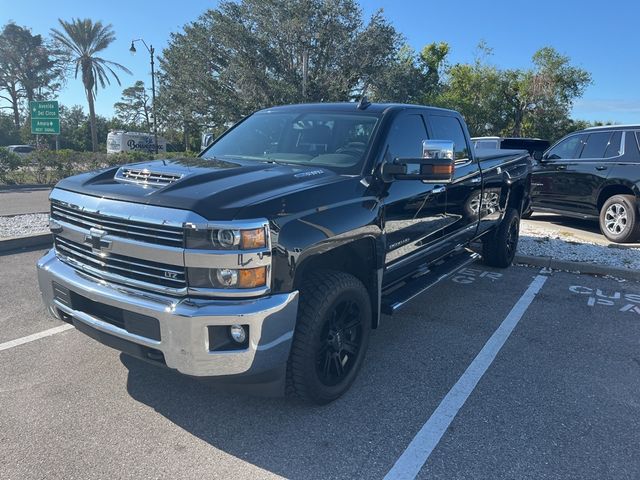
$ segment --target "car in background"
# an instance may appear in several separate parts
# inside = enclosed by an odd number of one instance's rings
[[[31,153],[35,150],[35,147],[30,145],[10,145],[3,148],[10,152],[21,156],[25,156]]]
[[[511,137],[485,136],[487,137],[472,137],[471,139],[475,150],[482,149],[524,150],[527,150],[532,157],[541,157],[543,152],[551,145],[549,141],[537,138]]]
[[[531,211],[554,213],[578,218],[599,220],[601,232],[610,240],[617,243],[640,241],[640,125],[610,125],[599,127],[593,127],[572,133],[562,138],[543,154],[533,167],[531,194]]]

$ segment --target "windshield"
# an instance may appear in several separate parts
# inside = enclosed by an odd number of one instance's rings
[[[300,113],[280,113],[269,112],[255,114],[248,118],[221,138],[202,154],[203,158],[232,159],[244,159],[269,162],[315,166],[334,168],[342,173],[359,173],[363,159],[378,120],[378,116],[362,114],[320,113],[316,112]]]

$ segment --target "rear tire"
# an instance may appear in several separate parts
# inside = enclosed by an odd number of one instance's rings
[[[301,290],[298,318],[287,368],[287,393],[317,404],[326,404],[338,398],[348,390],[355,379],[364,359],[368,345],[372,320],[370,299],[366,288],[358,279],[349,274],[328,270],[314,273],[305,280]]]
[[[633,195],[615,195],[606,200],[600,211],[599,219],[601,232],[610,240],[617,243],[625,243],[634,241],[640,238],[640,225],[636,200]]]
[[[493,267],[505,268],[511,265],[516,254],[519,235],[520,218],[517,209],[511,208],[507,210],[503,219],[495,232],[484,237],[483,242],[483,255],[484,263]]]

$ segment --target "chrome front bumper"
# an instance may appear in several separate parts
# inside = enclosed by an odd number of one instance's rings
[[[187,375],[206,376],[250,375],[263,373],[283,366],[288,359],[297,314],[298,292],[287,293],[247,300],[232,299],[218,300],[178,299],[145,292],[100,280],[72,268],[58,259],[51,249],[38,262],[38,280],[44,301],[54,316],[60,318],[62,314],[99,332],[162,352],[167,366]],[[72,309],[54,296],[53,282],[92,301],[155,318],[159,321],[160,341],[135,334],[84,312]],[[243,350],[209,351],[208,326],[225,326],[234,324],[249,325],[249,346]]]

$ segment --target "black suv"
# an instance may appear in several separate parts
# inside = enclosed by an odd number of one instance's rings
[[[640,125],[622,126],[593,127],[567,135],[551,147],[534,166],[532,181],[532,211],[548,212],[588,219],[599,219],[602,233],[610,240],[619,243],[630,242],[640,239],[640,223],[638,207],[640,203]]]

